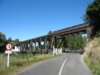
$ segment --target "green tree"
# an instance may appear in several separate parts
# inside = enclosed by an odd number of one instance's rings
[[[89,4],[86,11],[85,18],[86,21],[90,22],[90,25],[93,27],[91,37],[92,35],[92,37],[97,35],[100,31],[100,0],[94,0],[93,3]]]
[[[16,39],[11,41],[13,49],[20,41],[19,40],[19,39]]]
[[[51,32],[50,30],[48,33],[49,36],[52,36],[53,34],[52,30]]]
[[[73,35],[75,36],[71,35],[68,35],[70,36],[66,36],[66,41],[67,45],[66,45],[69,49],[73,50],[77,50],[85,46],[85,40],[82,36],[78,35]]]
[[[6,38],[5,33],[4,35],[1,31],[0,34],[0,52],[3,52],[5,48],[6,40]]]
[[[6,38],[5,33],[4,35],[1,31],[0,34],[0,46],[3,46],[5,43],[6,42]]]
[[[9,37],[7,41],[7,42],[11,43],[13,41],[11,37]]]
[[[20,42],[19,39],[15,39],[14,42],[16,44],[18,44]]]

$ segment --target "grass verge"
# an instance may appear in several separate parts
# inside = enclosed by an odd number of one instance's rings
[[[26,67],[30,66],[35,63],[48,59],[56,57],[61,55],[62,54],[58,55],[55,55],[55,56],[48,54],[40,54],[34,55],[31,53],[27,53],[29,54],[14,54],[10,55],[10,66],[8,69],[6,66],[6,60],[7,56],[4,54],[0,54],[0,75],[10,75],[16,72],[18,72],[22,70]]]
[[[85,61],[90,69],[92,71],[93,75],[100,75],[100,61],[98,60],[97,60],[90,58],[86,57],[85,60]]]
[[[88,66],[92,72],[93,74],[94,75],[100,75],[100,37],[96,38],[95,38],[91,40],[90,39],[87,43],[87,46],[85,47],[85,51],[84,55],[85,61]]]

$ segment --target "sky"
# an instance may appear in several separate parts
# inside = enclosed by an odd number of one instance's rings
[[[48,34],[49,31],[54,31],[58,30],[72,26],[77,25],[85,22],[83,20],[83,14],[84,16],[87,6],[93,1],[91,0],[0,0],[0,32],[4,33],[8,39],[10,36],[13,40],[16,39],[20,39],[20,41],[26,40],[37,37],[47,34]]]

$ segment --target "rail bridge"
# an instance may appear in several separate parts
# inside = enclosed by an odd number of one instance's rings
[[[56,39],[63,39],[64,41],[65,37],[65,36],[72,35],[78,35],[87,34],[89,36],[91,33],[91,27],[89,23],[85,23],[81,24],[70,27],[55,31],[46,35],[34,38],[23,41],[22,41],[17,45],[21,47],[20,48],[21,52],[25,52],[29,51],[34,52],[43,52],[48,53],[49,51],[53,51],[52,50],[55,45]]]

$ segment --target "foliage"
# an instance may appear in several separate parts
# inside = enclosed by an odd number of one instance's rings
[[[49,36],[52,36],[53,34],[52,30],[51,32],[50,30],[48,33]]]
[[[77,50],[85,46],[85,40],[82,36],[78,35],[72,36],[74,35],[68,35],[70,36],[66,36],[67,47],[73,50]]]
[[[5,34],[4,34],[0,32],[0,46],[3,46],[5,43],[6,39]]]
[[[15,39],[14,41],[17,45],[19,43],[19,39]]]
[[[13,48],[19,43],[19,39],[14,39],[16,40],[12,40],[12,43],[11,41]]]
[[[100,0],[94,0],[94,2],[88,5],[85,16],[85,18],[89,23],[90,21],[90,25],[93,27],[91,37],[94,37],[100,30]]]
[[[7,41],[8,43],[9,41],[9,43],[13,41],[11,37],[9,37]]]
[[[0,52],[3,52],[5,48],[6,40],[6,38],[5,33],[4,35],[1,31],[0,34]]]
[[[77,51],[75,50],[83,49],[84,46],[85,48],[86,42],[86,37],[83,37],[79,35],[70,35],[68,36],[63,37],[57,36],[55,39],[55,48],[63,48],[67,49],[67,48],[73,51],[73,50]]]

